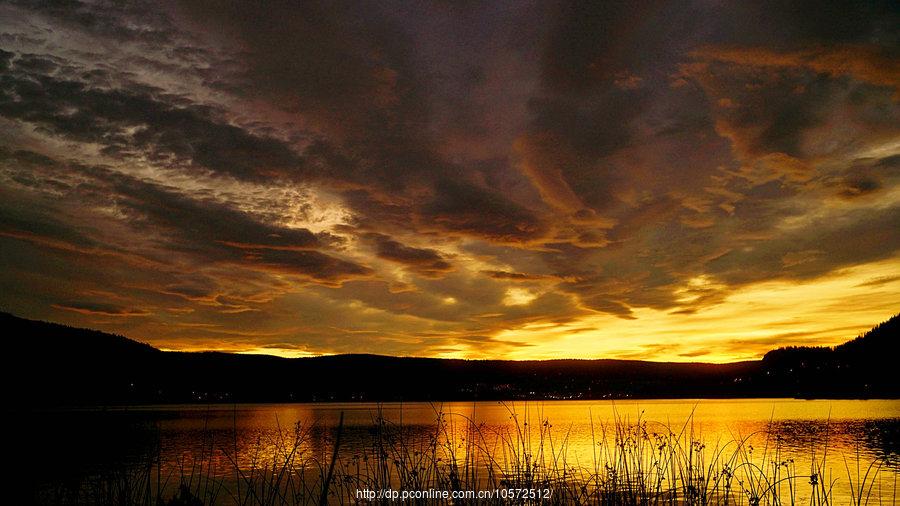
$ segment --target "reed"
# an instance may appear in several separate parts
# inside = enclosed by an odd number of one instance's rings
[[[784,457],[781,439],[768,432],[733,437],[726,441],[703,441],[690,419],[679,427],[638,418],[618,417],[613,423],[591,422],[592,450],[587,463],[569,450],[570,427],[555,427],[538,406],[507,404],[510,423],[495,428],[434,405],[434,423],[429,431],[389,421],[380,410],[374,412],[364,443],[349,450],[341,445],[346,433],[342,420],[335,428],[313,423],[279,430],[274,440],[258,439],[248,454],[242,454],[236,441],[205,440],[199,452],[172,465],[163,462],[160,446],[143,462],[93,476],[81,482],[43,491],[38,501],[65,504],[120,504],[186,506],[221,504],[264,505],[390,503],[388,499],[361,500],[357,490],[415,491],[420,490],[462,491],[530,489],[549,490],[552,495],[538,499],[501,497],[459,500],[454,503],[477,504],[722,505],[785,505],[894,504],[897,472],[886,470],[880,460],[864,465],[861,453],[841,456],[847,476],[832,476],[827,444],[813,450],[808,469],[798,469],[793,459]],[[845,479],[850,497],[834,498],[835,484]],[[422,499],[408,502],[419,504],[446,504],[444,500]],[[223,455],[229,469],[222,469],[219,464]]]

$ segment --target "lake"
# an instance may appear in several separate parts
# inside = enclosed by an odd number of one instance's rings
[[[236,405],[180,405],[36,412],[15,417],[17,424],[10,455],[25,468],[41,470],[22,477],[43,501],[60,502],[87,492],[76,487],[122,488],[123,479],[136,495],[173,495],[182,479],[208,501],[224,504],[255,502],[265,479],[307,502],[318,501],[317,485],[329,478],[334,502],[355,502],[356,490],[439,486],[480,489],[512,487],[549,489],[558,499],[592,489],[621,494],[638,488],[651,495],[674,489],[685,496],[702,492],[715,501],[749,504],[755,496],[767,505],[777,493],[804,505],[827,498],[830,504],[847,504],[861,496],[869,504],[893,504],[900,465],[900,400],[709,399],[703,400],[562,401],[435,403],[344,403]]]

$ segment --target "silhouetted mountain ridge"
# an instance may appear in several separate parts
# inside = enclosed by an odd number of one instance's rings
[[[767,352],[762,360],[763,372],[770,381],[782,383],[783,387],[799,396],[820,396],[825,393],[885,395],[899,390],[896,369],[896,362],[900,348],[900,313],[854,339],[833,347],[787,347]]]
[[[784,348],[768,352],[762,360],[727,364],[674,363],[605,359],[559,359],[540,361],[466,360],[354,354],[291,359],[265,355],[246,355],[217,352],[166,352],[122,336],[23,319],[0,312],[0,324],[8,337],[2,382],[9,391],[7,397],[18,405],[171,403],[176,402],[236,402],[448,400],[499,399],[571,399],[648,397],[899,397],[900,391],[887,361],[896,357],[900,314],[853,340],[833,348]]]
[[[0,328],[5,329],[8,337],[16,337],[15,332],[24,330],[28,332],[28,340],[14,339],[7,343],[6,350],[13,350],[20,348],[59,355],[66,355],[70,353],[77,353],[83,355],[103,355],[111,353],[163,353],[151,345],[119,335],[53,323],[22,319],[7,313],[0,313]]]
[[[886,358],[887,354],[896,354],[900,349],[900,341],[898,337],[900,333],[900,313],[885,321],[875,326],[864,334],[842,344],[831,347],[785,347],[770,351],[765,354],[763,361],[774,361],[781,360],[785,357],[837,357],[848,358],[856,356],[874,358]]]

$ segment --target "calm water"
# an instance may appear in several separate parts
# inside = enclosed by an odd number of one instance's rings
[[[372,450],[376,423],[386,427],[411,455],[426,451],[437,436],[444,461],[467,461],[484,469],[490,455],[494,465],[507,468],[525,453],[534,462],[582,470],[589,475],[617,456],[615,424],[637,427],[631,435],[648,443],[661,434],[674,432],[686,449],[697,441],[706,461],[737,451],[742,440],[740,460],[771,469],[773,461],[789,463],[794,473],[807,477],[798,481],[806,486],[814,462],[825,461],[824,478],[832,483],[837,505],[850,502],[850,490],[872,465],[882,467],[873,483],[869,504],[892,504],[900,463],[900,400],[835,401],[827,400],[715,400],[572,401],[378,404],[344,403],[264,405],[159,406],[97,411],[40,412],[23,418],[12,457],[48,471],[36,484],[39,488],[120,466],[139,465],[150,455],[158,455],[159,476],[178,476],[187,472],[217,477],[224,482],[235,479],[235,464],[244,471],[270,465],[299,433],[298,455],[310,463],[308,471],[318,473],[317,463],[329,461],[337,424],[344,416],[339,458],[343,466],[358,466]],[[808,502],[808,493],[801,490],[796,499]]]

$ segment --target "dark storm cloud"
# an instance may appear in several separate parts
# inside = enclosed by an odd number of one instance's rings
[[[385,5],[371,5],[364,15],[347,5],[309,3],[300,8],[293,3],[275,2],[262,9],[239,4],[210,6],[199,4],[186,5],[182,11],[212,31],[233,36],[247,56],[247,91],[278,105],[281,109],[305,118],[329,142],[314,142],[306,153],[327,177],[354,188],[347,200],[362,217],[379,216],[385,202],[397,199],[415,203],[404,208],[396,221],[408,225],[411,217],[420,229],[443,231],[503,242],[528,242],[539,238],[547,230],[532,210],[493,190],[457,162],[448,160],[436,151],[443,140],[428,127],[434,117],[428,95],[435,75],[443,71],[438,61],[424,61],[413,51],[416,44],[434,44],[424,35],[404,25],[393,9]],[[410,15],[431,16],[409,5]],[[447,13],[450,22],[465,13]]]
[[[345,280],[369,275],[372,271],[367,267],[329,255],[318,250],[332,246],[335,238],[329,234],[315,234],[304,228],[287,228],[263,222],[246,213],[210,199],[197,199],[176,190],[111,171],[104,167],[65,165],[26,151],[7,156],[6,162],[32,160],[40,163],[31,165],[32,171],[45,176],[58,172],[78,181],[70,186],[68,193],[97,204],[114,205],[120,222],[142,235],[142,242],[151,241],[163,248],[196,257],[198,261],[232,263],[251,268],[276,271],[308,278],[316,282],[333,285]],[[80,236],[73,237],[73,225],[38,221],[33,213],[16,220],[13,212],[5,221],[19,231],[27,231],[62,241],[80,243],[82,249],[98,244],[94,240]]]
[[[388,19],[389,7],[374,4],[361,11],[348,4],[325,2],[306,2],[301,5],[285,1],[275,1],[262,6],[244,3],[184,2],[178,13],[186,16],[213,36],[232,39],[246,54],[246,86],[242,92],[273,100],[284,108],[308,115],[318,121],[320,127],[365,144],[381,140],[393,140],[386,148],[391,149],[396,142],[406,142],[411,135],[422,111],[406,40],[402,28]]]
[[[14,53],[10,52],[0,49],[0,69],[5,70],[9,69],[10,63],[15,55]]]
[[[439,182],[435,189],[433,200],[429,201],[421,211],[422,227],[427,230],[431,225],[448,232],[466,234],[502,243],[513,243],[533,241],[543,238],[548,226],[532,211],[511,201],[502,195],[472,184],[445,179]]]
[[[383,194],[378,191],[354,190],[344,194],[347,203],[360,212],[357,219],[359,224],[365,228],[378,228],[387,225],[409,231],[430,234],[444,234],[460,237],[467,237],[505,244],[522,245],[539,241],[546,238],[549,228],[538,213],[509,199],[504,195],[470,182],[444,179],[434,183],[433,187],[423,191],[423,195]]]
[[[224,246],[236,249],[254,249],[295,251],[316,249],[323,245],[318,237],[306,229],[289,229],[260,222],[248,215],[223,204],[209,200],[198,200],[180,193],[173,189],[134,179],[106,173],[104,179],[111,180],[112,199],[121,207],[131,225],[151,229],[160,227],[173,232],[191,248],[198,247],[218,248]]]
[[[308,277],[317,282],[335,284],[347,279],[368,276],[372,271],[367,267],[334,257],[316,250],[325,245],[319,237],[305,229],[291,229],[265,224],[227,206],[211,201],[199,201],[156,185],[124,178],[113,185],[118,198],[116,203],[122,206],[131,225],[156,230],[161,229],[172,233],[170,247],[190,253],[200,254],[203,259],[230,262],[253,268],[259,268]]]
[[[412,209],[418,223],[435,224],[442,230],[506,242],[532,241],[545,229],[532,212],[475,182],[451,180],[463,172],[427,149],[431,142],[416,122],[426,120],[427,111],[414,95],[388,100],[376,118],[361,118],[378,100],[367,94],[371,91],[368,63],[356,61],[337,50],[315,51],[303,45],[314,68],[325,67],[323,59],[338,69],[337,81],[348,82],[340,65],[351,67],[346,73],[362,72],[359,87],[329,86],[329,78],[290,66],[305,59],[284,52],[279,41],[298,32],[292,32],[247,42],[254,65],[263,65],[266,58],[289,74],[281,81],[278,73],[255,75],[253,90],[270,93],[267,97],[293,113],[291,98],[280,97],[280,92],[319,105],[324,99],[310,99],[325,95],[338,102],[320,112],[323,120],[345,128],[358,128],[350,140],[336,136],[338,147],[320,139],[313,141],[304,153],[272,137],[255,134],[226,121],[217,110],[148,86],[128,83],[112,88],[93,83],[40,73],[16,59],[13,72],[0,81],[4,94],[0,99],[0,115],[31,123],[49,132],[74,141],[99,143],[108,155],[125,159],[143,156],[170,168],[186,167],[254,182],[323,178],[345,185],[368,184],[368,188],[356,192],[404,193],[411,183],[430,189],[431,198]],[[346,49],[352,52],[378,52],[381,45],[401,47],[397,41],[381,41],[378,35],[370,47]],[[289,17],[304,27],[313,22],[304,17],[315,16],[316,9]],[[324,44],[335,38],[335,33],[323,35]],[[371,211],[363,206],[357,210],[364,215]],[[297,84],[309,81],[308,89]],[[300,113],[317,115],[302,108]],[[350,42],[332,41],[339,46]],[[271,90],[262,83],[272,82]]]
[[[857,160],[853,165],[842,171],[835,174],[825,181],[826,186],[834,190],[839,197],[850,200],[878,195],[887,187],[892,187],[900,177],[900,154],[880,159],[869,159]]]
[[[93,86],[89,83],[65,79],[21,69],[16,59],[13,71],[0,76],[0,116],[29,123],[49,133],[74,141],[99,144],[107,154],[119,157],[144,155],[164,165],[178,166],[182,164],[204,171],[211,171],[245,180],[266,181],[276,178],[294,178],[303,173],[304,161],[284,143],[270,137],[259,136],[215,118],[214,111],[205,106],[183,102],[179,97],[168,95],[161,90],[135,84],[115,89]]]
[[[427,185],[434,172],[443,171],[447,164],[434,156],[427,148],[431,142],[425,134],[428,114],[403,28],[391,20],[386,6],[370,5],[364,14],[349,5],[309,1],[302,5],[281,1],[268,3],[263,9],[251,4],[186,2],[175,12],[214,37],[224,37],[236,44],[243,57],[243,70],[233,77],[233,85],[249,98],[266,102],[309,126],[312,139],[311,153],[318,155],[322,164],[320,168],[330,178],[357,187],[363,183],[368,191],[401,192],[411,180]]]
[[[416,248],[405,245],[383,234],[368,234],[367,238],[375,243],[376,255],[381,258],[406,265],[408,269],[426,277],[438,278],[453,270],[453,266],[436,250],[427,248]]]
[[[54,2],[23,0],[13,0],[9,4],[36,11],[42,16],[52,19],[55,24],[84,31],[102,38],[121,43],[132,43],[137,41],[156,45],[172,42],[174,29],[170,22],[169,17],[155,9],[153,3],[140,1],[123,3],[87,2],[76,0],[68,0],[60,2]]]
[[[736,249],[709,262],[708,267],[710,272],[722,280],[735,284],[774,278],[810,278],[851,265],[888,258],[900,250],[900,237],[896,232],[900,227],[900,207],[894,206],[882,209],[853,211],[848,212],[838,220],[829,219],[809,222],[803,226],[773,238],[756,247]]]
[[[739,157],[747,165],[742,170],[749,177],[783,177],[790,180],[805,181],[815,176],[811,166],[802,162],[818,157],[850,154],[864,147],[865,143],[881,138],[886,140],[897,133],[897,109],[892,96],[896,90],[875,87],[844,78],[834,79],[802,67],[768,68],[766,62],[753,62],[748,65],[714,61],[698,66],[694,75],[716,104],[717,130],[732,142]],[[845,104],[838,118],[832,104],[837,101]]]

